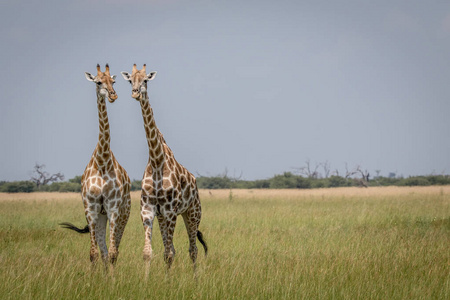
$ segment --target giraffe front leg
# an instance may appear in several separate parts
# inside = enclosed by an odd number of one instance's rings
[[[175,228],[177,216],[175,212],[167,212],[164,219],[166,230],[166,240],[164,256],[165,261],[167,265],[167,269],[171,269],[170,268],[173,262],[175,255],[175,250],[173,244],[173,236]]]
[[[164,247],[166,247],[165,246],[167,242],[167,234],[166,223],[163,217],[164,216],[158,215],[157,217],[160,230]]]
[[[151,204],[143,204],[141,207],[141,218],[143,223],[145,235],[145,241],[143,253],[143,257],[146,267],[146,278],[148,277],[149,273],[150,262],[152,257],[152,245],[151,247],[152,237],[153,221],[154,221],[156,210],[156,206]]]

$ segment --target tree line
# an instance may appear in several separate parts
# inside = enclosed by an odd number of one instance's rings
[[[377,176],[373,178],[352,177],[348,177],[337,175],[331,175],[327,177],[308,177],[290,172],[285,172],[267,179],[257,180],[244,180],[224,174],[213,176],[197,176],[197,184],[199,189],[309,189],[318,188],[349,187],[354,186],[364,188],[374,186],[419,186],[442,185],[450,185],[450,175],[444,175],[411,176],[406,178],[400,177],[389,177]],[[81,192],[81,176],[77,176],[67,181],[60,181],[44,184],[38,184],[32,181],[28,181],[0,182],[0,192],[13,193],[23,192],[27,193],[39,191],[40,192]],[[131,183],[131,191],[139,191],[141,188],[141,180],[133,180]]]

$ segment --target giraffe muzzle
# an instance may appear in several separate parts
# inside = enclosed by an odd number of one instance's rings
[[[132,92],[132,98],[138,99],[141,95],[141,92],[140,94],[139,89],[133,89]]]
[[[111,103],[115,101],[118,97],[118,95],[113,91],[109,91],[109,93],[108,98]]]

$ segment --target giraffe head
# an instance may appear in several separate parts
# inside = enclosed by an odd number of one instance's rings
[[[108,98],[109,102],[113,103],[118,97],[113,87],[113,85],[115,82],[116,75],[111,76],[108,63],[106,66],[105,72],[101,72],[99,63],[97,65],[97,75],[95,76],[87,72],[85,72],[86,79],[90,81],[95,82],[97,86],[97,93],[104,97]]]
[[[132,86],[132,97],[139,101],[139,99],[144,98],[144,96],[147,92],[147,82],[154,79],[157,72],[155,71],[146,74],[146,65],[144,64],[142,69],[140,70],[137,69],[136,64],[133,65],[132,73],[130,74],[127,72],[120,72],[125,80],[129,81]]]

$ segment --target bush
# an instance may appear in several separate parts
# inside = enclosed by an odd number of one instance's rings
[[[133,180],[131,183],[131,191],[137,191],[141,190],[141,180]]]
[[[231,179],[227,177],[223,176],[217,176],[215,177],[198,177],[197,180],[197,184],[198,188],[205,189],[229,189],[231,186]]]
[[[424,177],[410,177],[400,181],[399,184],[401,186],[428,186],[432,184]]]
[[[327,180],[328,182],[327,187],[339,187],[350,186],[351,184],[349,181],[344,178],[340,176],[330,176]]]
[[[59,192],[81,192],[81,185],[80,183],[72,182],[64,182],[60,184]]]
[[[43,186],[40,187],[39,191],[52,192],[81,192],[81,185],[80,183],[72,182],[55,182],[51,184]]]
[[[0,192],[13,193],[18,193],[22,192],[24,193],[28,193],[32,192],[36,190],[36,186],[33,182],[27,181],[17,181],[15,182],[9,182],[3,183],[0,187]]]
[[[236,180],[225,175],[210,177],[197,177],[197,187],[203,189],[299,189],[338,187],[357,186],[358,180],[352,178],[348,179],[338,176],[331,176],[327,178],[313,178],[305,177],[288,172],[285,172],[268,179],[250,181],[244,180]],[[376,177],[367,183],[371,186],[418,186],[441,185],[450,185],[450,175],[431,175],[429,176],[418,176],[406,178],[384,177]],[[39,191],[58,192],[81,192],[81,176],[76,176],[66,182],[53,182],[52,184],[40,186]],[[22,181],[10,182],[0,181],[0,192],[14,193],[23,192],[29,193],[30,192],[38,191],[35,183],[28,181]],[[141,188],[141,180],[133,180],[131,183],[131,191],[139,191]]]
[[[432,176],[427,176],[427,180],[429,181],[431,185],[445,185],[450,184],[450,176],[438,175],[430,175]]]
[[[270,188],[277,189],[284,189],[295,188],[297,183],[296,176],[294,175],[290,172],[286,172],[281,175],[275,175],[270,181]]]
[[[81,182],[82,176],[75,176],[74,178],[67,180],[71,183],[77,183],[81,185]]]
[[[393,177],[377,177],[372,180],[368,183],[372,186],[392,186],[400,184],[398,183],[403,179]]]
[[[270,187],[270,180],[256,180],[252,186],[252,188],[265,189],[271,188]]]

